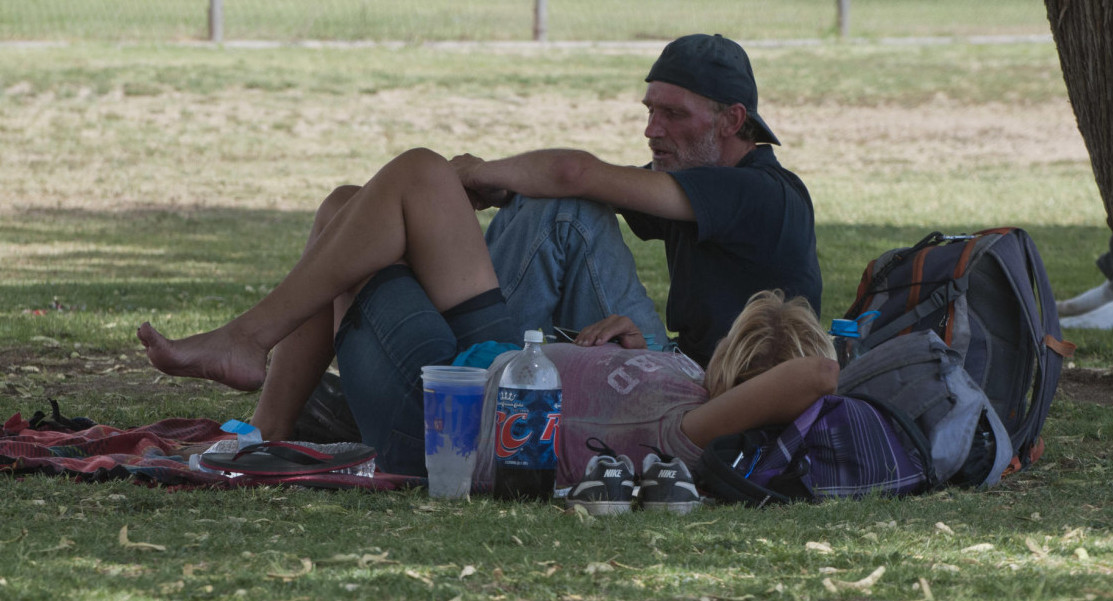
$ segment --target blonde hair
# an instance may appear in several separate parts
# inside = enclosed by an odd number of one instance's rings
[[[734,322],[728,334],[718,344],[706,369],[705,384],[712,398],[741,383],[783,362],[796,357],[821,356],[833,359],[835,355],[832,343],[806,299],[798,297],[786,301],[781,290],[767,290],[754,294]]]

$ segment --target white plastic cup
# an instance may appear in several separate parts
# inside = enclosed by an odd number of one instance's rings
[[[480,426],[487,369],[457,366],[424,366],[422,370],[425,425],[426,466],[428,474],[428,492],[431,497],[458,498],[466,496],[470,491],[477,453],[477,442]]]

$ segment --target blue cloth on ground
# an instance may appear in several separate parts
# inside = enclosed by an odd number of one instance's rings
[[[514,350],[521,350],[522,346],[511,343],[503,343],[492,341],[487,341],[474,344],[464,351],[457,355],[452,364],[455,366],[464,366],[484,368],[488,368],[497,356],[504,352]]]

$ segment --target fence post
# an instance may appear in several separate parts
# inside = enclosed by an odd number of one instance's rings
[[[223,27],[224,23],[223,8],[223,0],[210,0],[209,7],[209,33],[210,41],[217,43],[222,42],[223,36]]]
[[[837,16],[838,34],[841,39],[847,38],[849,34],[850,22],[850,0],[837,0]]]
[[[534,41],[545,41],[547,37],[547,0],[535,0],[534,21],[533,37]]]

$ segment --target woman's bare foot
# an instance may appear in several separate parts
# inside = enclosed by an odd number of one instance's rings
[[[242,340],[237,340],[224,328],[177,340],[168,339],[155,330],[149,323],[145,321],[138,329],[137,336],[145,347],[148,358],[154,367],[169,375],[208,379],[238,390],[250,391],[258,389],[263,383],[266,375],[266,361],[267,351]]]

